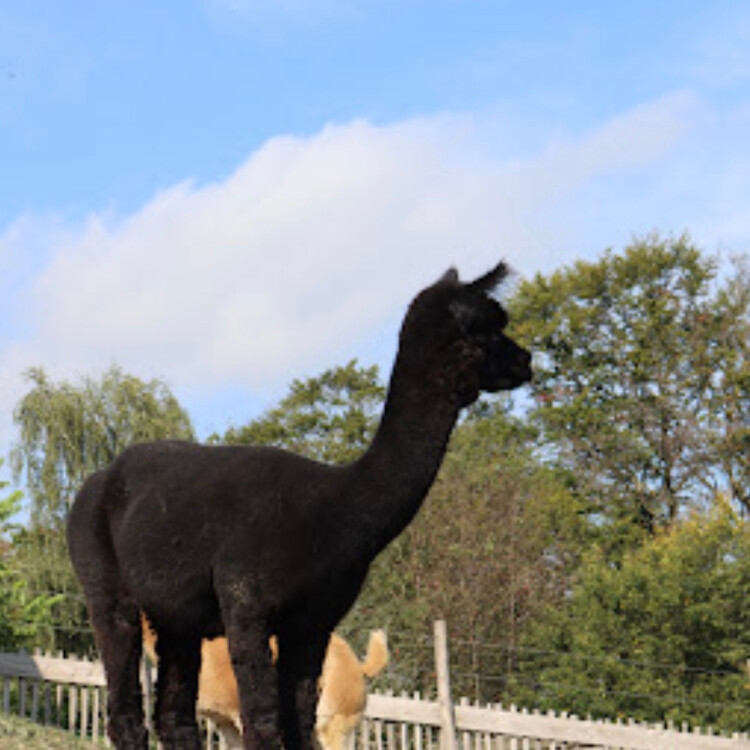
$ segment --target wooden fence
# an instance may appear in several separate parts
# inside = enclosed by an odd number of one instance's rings
[[[364,720],[354,740],[356,750],[578,750],[589,749],[612,750],[750,750],[748,735],[716,736],[709,731],[625,722],[611,722],[583,719],[566,715],[519,710],[512,707],[472,705],[465,699],[454,704],[451,699],[447,659],[447,642],[444,623],[436,623],[435,634],[436,673],[438,677],[438,700],[426,700],[419,696],[370,694]],[[0,683],[2,687],[2,711],[26,717],[38,723],[64,727],[73,733],[107,744],[104,736],[105,712],[105,681],[101,663],[38,654],[0,653]],[[206,746],[209,750],[220,748],[219,740],[208,726]],[[143,673],[147,691],[152,683],[152,674]]]

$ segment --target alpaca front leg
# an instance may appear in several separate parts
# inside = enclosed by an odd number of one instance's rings
[[[243,732],[243,747],[247,750],[281,750],[282,745],[279,721],[279,703],[277,673],[272,661],[266,630],[260,627],[248,627],[241,624],[228,624],[226,630],[232,664],[239,690],[240,710]]]
[[[286,681],[284,673],[280,673],[281,701],[281,722],[285,750],[312,750],[317,747],[315,740],[315,728],[316,718],[315,711],[317,700],[317,678],[312,677]]]
[[[321,671],[329,634],[315,635],[309,632],[301,632],[292,637],[279,638],[279,660],[278,664],[282,733],[286,750],[313,750],[318,747],[315,729],[318,694],[318,682]]]

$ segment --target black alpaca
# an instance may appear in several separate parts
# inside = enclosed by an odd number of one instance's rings
[[[453,269],[415,298],[406,314],[380,426],[368,451],[357,462],[341,467],[322,464],[281,450],[264,447],[211,447],[168,441],[130,446],[106,469],[88,478],[71,509],[68,527],[69,553],[83,589],[107,676],[110,737],[118,750],[144,750],[147,746],[139,679],[142,634],[139,611],[144,610],[158,634],[159,668],[156,715],[157,732],[165,750],[193,750],[201,748],[195,713],[201,639],[226,633],[239,686],[245,749],[267,750],[312,750],[317,682],[329,635],[355,600],[373,559],[413,519],[434,479],[461,408],[472,404],[482,391],[510,390],[531,379],[530,355],[505,335],[507,313],[489,295],[508,273],[503,263],[476,281],[463,285]],[[280,658],[274,668],[268,646],[270,634],[278,636]]]

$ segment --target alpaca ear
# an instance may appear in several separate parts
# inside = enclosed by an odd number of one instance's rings
[[[442,283],[459,284],[459,277],[457,269],[454,267],[452,267],[447,270],[439,280],[438,283]]]
[[[490,293],[496,289],[509,274],[510,270],[505,261],[501,261],[499,264],[487,273],[466,285],[471,290],[486,294]]]

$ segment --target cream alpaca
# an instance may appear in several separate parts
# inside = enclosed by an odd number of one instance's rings
[[[316,733],[323,750],[346,750],[349,738],[361,721],[366,703],[367,689],[365,678],[373,678],[387,665],[389,657],[386,635],[382,630],[371,631],[365,660],[361,662],[345,639],[333,633],[329,641],[319,683],[319,694],[317,709]],[[239,700],[237,683],[232,667],[226,637],[220,637],[202,642],[197,707],[198,715],[213,721],[225,739],[228,750],[242,748]],[[156,637],[144,618],[143,625],[145,649],[151,660],[156,663]],[[277,657],[277,641],[272,637],[269,644],[275,661]]]

